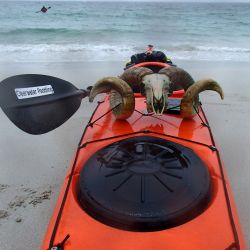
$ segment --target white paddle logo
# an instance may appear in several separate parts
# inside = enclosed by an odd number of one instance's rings
[[[43,85],[45,86],[40,86],[25,88],[16,88],[15,91],[16,95],[18,99],[24,99],[36,97],[48,95],[54,94],[54,91],[51,85]]]

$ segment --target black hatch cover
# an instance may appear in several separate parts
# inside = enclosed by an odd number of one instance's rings
[[[87,162],[84,166],[80,174],[78,189],[78,196],[79,202],[84,210],[93,217],[101,222],[111,226],[126,230],[137,231],[154,231],[174,227],[184,223],[194,218],[204,211],[207,206],[211,196],[210,177],[207,168],[198,156],[190,149],[179,144],[168,141],[160,138],[147,136],[139,136],[118,141],[103,148],[94,154]]]

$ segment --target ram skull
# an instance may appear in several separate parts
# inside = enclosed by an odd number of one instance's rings
[[[180,108],[182,118],[191,118],[196,114],[199,104],[199,93],[206,90],[212,90],[218,92],[223,100],[224,95],[222,89],[217,82],[211,79],[202,80],[195,82],[189,73],[178,67],[166,67],[162,69],[157,73],[155,73],[150,69],[142,67],[134,67],[127,70],[119,77],[106,77],[98,81],[93,87],[90,93],[89,99],[91,103],[97,94],[110,92],[110,105],[114,114],[117,119],[126,119],[132,115],[135,107],[135,100],[133,90],[137,92],[140,91],[146,98],[147,110],[149,113],[153,113],[160,116],[167,108],[168,104],[168,96],[171,95],[174,90],[182,88],[186,91],[182,99]]]
[[[142,85],[142,91],[146,98],[147,108],[148,113],[153,113],[157,115],[161,115],[164,111],[166,108],[168,104],[168,96],[172,94],[171,84],[168,76],[161,74],[150,74],[152,75],[147,75],[143,77],[141,85]]]

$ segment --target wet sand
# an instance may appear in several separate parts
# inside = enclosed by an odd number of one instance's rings
[[[79,110],[72,118],[59,128],[47,134],[39,136],[28,135],[17,128],[9,121],[2,111],[0,111],[0,230],[0,250],[16,250],[39,249],[54,207],[64,177],[68,168],[77,144],[84,127],[95,107],[95,104],[89,104],[87,100],[84,100]],[[250,64],[225,62],[221,63],[180,61],[175,61],[179,66],[187,70],[195,79],[208,78],[214,78],[220,83],[225,92],[225,100],[221,101],[217,95],[211,92],[202,93],[201,98],[225,166],[233,192],[243,230],[248,247],[250,248],[250,159],[249,149],[250,145],[250,98],[249,83],[250,75],[249,70]],[[0,65],[0,80],[16,74],[31,73],[47,74],[59,77],[69,81],[81,88],[91,85],[103,76],[116,76],[122,72],[123,62],[94,62],[88,63],[76,62],[74,63],[6,63]]]

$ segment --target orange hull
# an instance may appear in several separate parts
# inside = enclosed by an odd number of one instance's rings
[[[246,249],[230,188],[221,164],[218,151],[213,149],[214,143],[210,129],[202,124],[201,120],[207,121],[203,112],[191,120],[185,120],[174,114],[165,114],[160,117],[144,116],[138,112],[134,112],[132,116],[126,121],[117,121],[111,113],[99,118],[110,110],[107,96],[104,101],[99,104],[90,121],[91,126],[87,126],[78,148],[75,159],[65,179],[41,249],[46,250],[63,241],[66,235],[70,235],[64,246],[64,250],[105,249],[117,249],[121,250],[136,249],[150,250],[171,249],[181,250],[186,249],[199,250]],[[134,232],[120,229],[104,224],[93,218],[83,210],[78,201],[76,188],[80,173],[86,162],[96,151],[118,140],[142,135],[159,137],[185,146],[193,150],[202,160],[208,169],[211,179],[212,193],[210,201],[205,210],[198,216],[181,225],[164,230],[149,232]],[[141,112],[145,111],[145,98],[136,94],[136,110]],[[183,91],[175,92],[175,97],[181,97]],[[111,138],[93,143],[88,143],[104,138]]]

